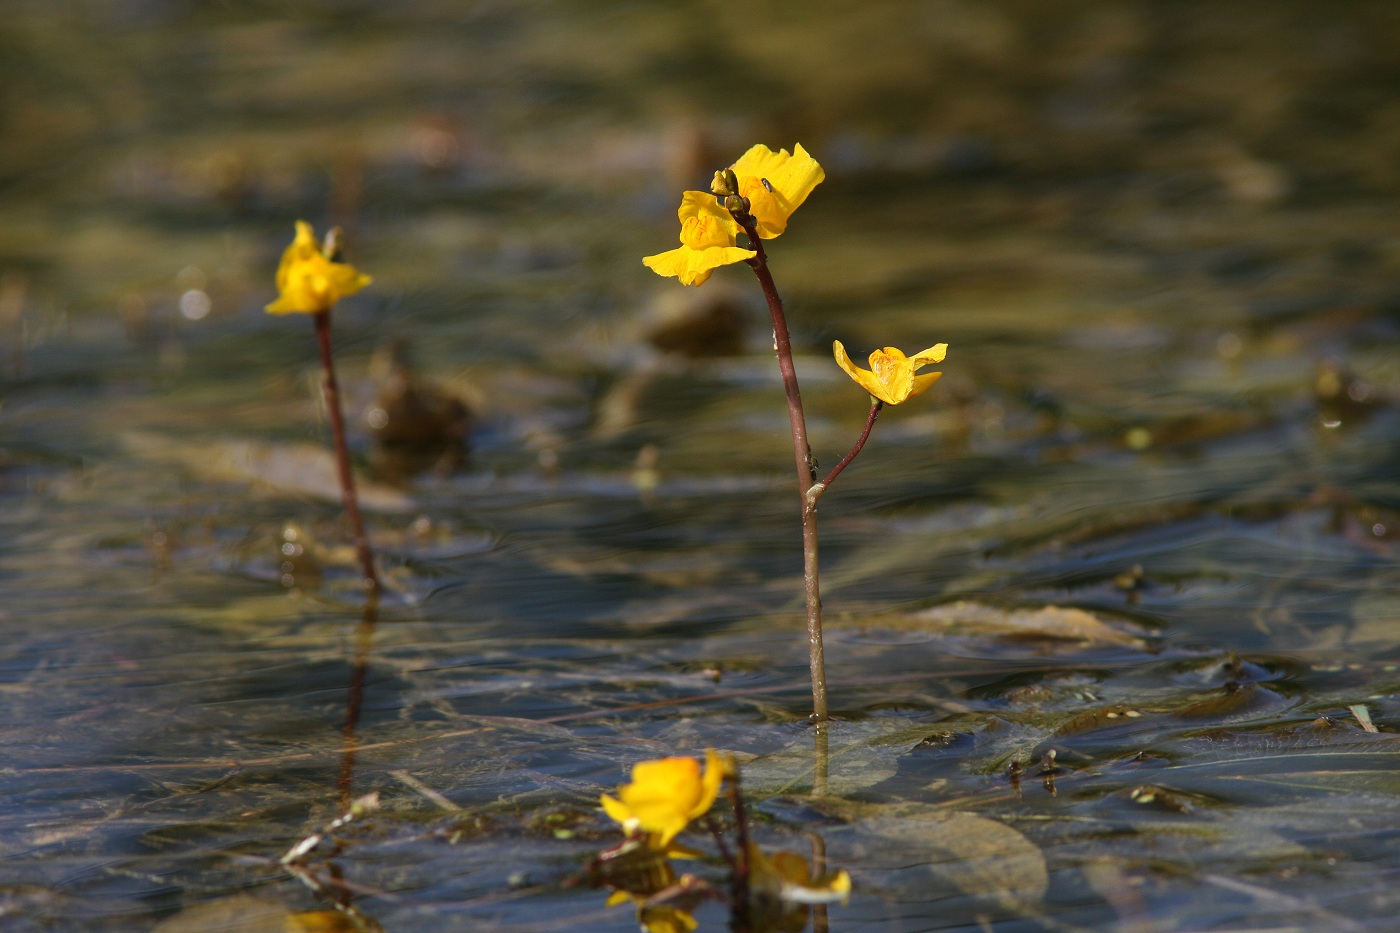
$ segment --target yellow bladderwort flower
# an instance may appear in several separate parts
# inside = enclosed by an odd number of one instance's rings
[[[736,239],[741,229],[722,202],[725,195],[747,197],[758,236],[765,240],[783,234],[790,216],[824,178],[824,171],[799,143],[793,155],[784,150],[774,152],[762,144],[751,147],[728,171],[718,173],[712,193],[685,191],[678,213],[681,223],[681,248],[644,258],[643,263],[662,276],[677,276],[683,285],[702,285],[717,267],[753,258],[757,252],[737,247]],[[734,191],[726,183],[725,174],[733,175]]]
[[[736,247],[736,237],[740,230],[738,225],[712,194],[686,191],[678,213],[681,224],[681,247],[642,259],[644,264],[662,276],[677,276],[682,284],[699,286],[704,283],[718,267],[752,258],[756,252]]]
[[[859,369],[853,364],[840,341],[834,341],[834,355],[839,366],[874,398],[886,404],[897,405],[924,392],[942,377],[941,371],[916,376],[916,371],[924,366],[940,362],[945,358],[947,343],[937,344],[909,358],[901,351],[891,346],[873,351],[869,358],[871,370]]]
[[[750,200],[750,212],[757,222],[756,228],[760,238],[769,239],[779,236],[784,232],[789,218],[825,176],[821,165],[798,143],[792,155],[784,149],[775,153],[765,145],[759,144],[750,148],[732,167],[739,184],[738,194]]]
[[[781,851],[769,857],[753,844],[749,844],[749,869],[750,915],[756,929],[773,930],[801,930],[805,928],[810,905],[848,902],[852,880],[844,870],[829,872],[814,878],[806,859],[797,853]]]
[[[646,832],[655,848],[664,848],[694,819],[706,813],[714,802],[722,782],[732,767],[732,761],[711,749],[706,751],[706,762],[702,776],[700,763],[692,757],[673,757],[637,763],[632,770],[632,782],[619,788],[618,799],[605,795],[600,799],[605,812],[629,833]]]
[[[339,300],[357,292],[373,280],[348,264],[333,262],[324,255],[310,224],[297,220],[295,241],[284,251],[276,276],[276,282],[280,295],[276,301],[266,306],[266,312],[274,314],[304,313],[315,314],[329,310]]]

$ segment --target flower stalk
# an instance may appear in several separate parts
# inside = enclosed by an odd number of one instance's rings
[[[348,264],[337,261],[339,230],[331,229],[323,246],[317,243],[311,225],[298,220],[294,241],[284,252],[276,276],[279,298],[265,307],[269,314],[310,314],[314,320],[322,367],[324,397],[333,430],[337,470],[343,504],[351,525],[361,572],[362,585],[372,597],[380,592],[381,587],[358,504],[334,365],[331,336],[331,310],[340,299],[356,293],[373,280]]]
[[[786,397],[794,449],[802,528],[804,593],[813,703],[812,721],[823,724],[828,718],[828,704],[822,626],[818,550],[818,530],[815,508],[808,506],[808,494],[816,482],[816,462],[812,456],[791,345],[790,335],[781,299],[767,264],[767,257],[753,217],[745,212],[734,216],[748,237],[755,254],[748,262],[758,279],[769,308],[773,326],[774,344]]]
[[[870,393],[871,405],[865,426],[852,449],[821,482],[817,482],[817,465],[811,451],[783,303],[768,266],[764,241],[783,234],[791,215],[826,177],[820,165],[799,143],[792,152],[754,145],[732,165],[715,173],[708,193],[685,191],[677,215],[681,225],[679,248],[643,258],[644,264],[660,275],[677,277],[685,285],[701,286],[719,266],[743,262],[749,265],[758,279],[772,317],[774,346],[785,391],[793,442],[802,531],[804,592],[817,752],[813,786],[816,793],[824,793],[826,782],[826,723],[828,716],[818,555],[817,503],[822,495],[862,450],[884,405],[897,405],[924,392],[940,379],[941,373],[918,374],[919,369],[942,360],[947,346],[941,343],[910,357],[889,346],[870,354],[871,371],[855,368],[838,340],[833,347],[837,364]],[[738,244],[738,233],[746,235],[746,247]]]
[[[332,428],[338,477],[343,505],[350,523],[364,588],[374,597],[378,594],[381,587],[359,506],[349,452],[343,415],[333,358],[331,332],[331,311],[328,309],[314,314],[315,328],[321,357],[323,394]]]

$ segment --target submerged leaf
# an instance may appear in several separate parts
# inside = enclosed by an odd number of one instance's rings
[[[245,895],[234,895],[190,907],[157,925],[151,933],[348,933],[356,928],[346,916],[336,911],[325,910],[294,912],[277,902]]]
[[[878,886],[918,887],[923,898],[928,874],[961,894],[994,904],[1002,909],[1019,912],[1035,910],[1048,889],[1048,872],[1045,859],[1038,847],[1018,831],[1006,824],[969,813],[945,810],[932,805],[910,802],[890,804],[836,803],[836,807],[854,820],[856,853],[828,853],[845,864],[861,865],[860,875]]]
[[[903,615],[883,615],[866,620],[867,626],[948,636],[990,636],[998,639],[1071,643],[1094,646],[1114,646],[1144,650],[1148,648],[1147,630],[1137,624],[1116,618],[1111,624],[1084,610],[1071,607],[1048,606],[1038,609],[1009,609],[968,601],[958,601]]]

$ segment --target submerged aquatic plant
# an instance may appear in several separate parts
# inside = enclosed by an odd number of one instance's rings
[[[915,374],[919,367],[942,360],[947,344],[939,344],[911,358],[889,346],[871,355],[871,372],[854,368],[839,341],[835,345],[837,363],[873,396],[865,427],[852,449],[825,478],[818,482],[817,464],[810,447],[783,303],[772,278],[763,242],[785,233],[789,219],[826,176],[821,166],[799,143],[791,155],[785,150],[774,151],[762,144],[753,146],[732,165],[715,173],[709,193],[685,191],[679,212],[682,247],[643,258],[644,264],[663,276],[675,276],[685,285],[702,285],[718,267],[744,261],[755,271],[769,308],[774,330],[774,345],[787,398],[800,500],[804,562],[804,586],[814,722],[823,723],[828,717],[818,560],[817,502],[848,464],[861,452],[883,404],[899,404],[931,387],[942,373]],[[819,791],[825,786],[820,743],[815,783]],[[747,248],[737,245],[740,232],[747,238]],[[818,729],[819,744],[825,733]]]
[[[297,313],[313,315],[321,358],[324,396],[333,431],[338,475],[344,507],[351,524],[364,587],[373,595],[377,595],[380,584],[360,512],[349,455],[331,344],[331,311],[338,301],[359,291],[373,281],[353,266],[338,260],[339,229],[334,227],[328,234],[324,244],[317,244],[311,224],[298,220],[294,242],[284,251],[276,276],[279,298],[265,307],[268,313],[281,315]]]

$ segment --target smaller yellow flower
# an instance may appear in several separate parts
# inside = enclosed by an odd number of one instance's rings
[[[765,145],[752,146],[731,168],[738,181],[738,194],[749,199],[750,212],[755,219],[757,233],[761,239],[775,238],[784,232],[789,218],[825,176],[821,165],[799,144],[795,145],[792,156],[784,149],[775,153]]]
[[[755,256],[756,252],[735,246],[740,227],[711,194],[687,190],[677,214],[681,222],[680,240],[682,247],[644,258],[644,264],[662,276],[677,276],[682,284],[699,286],[705,282],[717,267],[746,260]]]
[[[637,763],[632,770],[632,782],[619,788],[619,800],[604,794],[601,799],[603,809],[630,834],[644,832],[650,835],[653,847],[663,849],[694,819],[706,813],[715,801],[723,779],[733,768],[732,759],[723,758],[712,749],[706,751],[706,762],[702,778],[700,762],[690,757],[673,757]]]
[[[339,300],[355,293],[373,281],[349,264],[333,262],[326,258],[317,242],[311,224],[297,220],[295,239],[283,254],[276,277],[276,282],[280,295],[276,301],[266,306],[266,312],[274,314],[302,313],[315,314],[327,311]]]
[[[813,877],[807,860],[800,854],[788,851],[775,852],[771,858],[751,842],[749,849],[752,884],[757,891],[777,895],[786,903],[799,905],[847,902],[851,891],[851,879],[845,870],[830,871],[818,877]]]
[[[840,341],[834,341],[834,353],[837,364],[873,397],[886,404],[897,405],[924,392],[942,377],[941,371],[916,376],[916,371],[924,366],[943,361],[948,344],[940,343],[908,358],[898,348],[886,347],[872,352],[869,358],[871,370],[858,369],[851,361]]]

